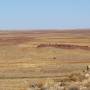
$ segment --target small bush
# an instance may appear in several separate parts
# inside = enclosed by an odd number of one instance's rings
[[[83,75],[79,73],[72,73],[69,77],[70,80],[73,81],[83,81],[81,80],[85,79],[84,75]]]
[[[80,90],[79,87],[80,86],[72,85],[70,86],[69,86],[68,90]]]

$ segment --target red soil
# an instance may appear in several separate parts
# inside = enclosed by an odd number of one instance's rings
[[[41,44],[36,47],[39,48],[51,47],[64,49],[77,49],[90,50],[90,47],[88,46],[83,46],[77,45],[65,44]]]

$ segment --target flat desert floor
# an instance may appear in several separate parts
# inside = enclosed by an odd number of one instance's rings
[[[89,70],[90,58],[90,30],[70,30],[60,31],[55,30],[51,31],[1,31],[0,34],[0,90],[34,90],[29,88],[32,82],[36,82],[41,83],[39,82],[45,83],[49,82],[51,86],[52,82],[59,82],[66,81],[75,82],[77,81],[77,77],[73,76],[72,74],[78,75],[85,74],[83,75],[87,74],[87,70]],[[34,89],[37,90],[48,90],[46,89]],[[65,90],[63,89],[56,89],[59,90]],[[52,90],[56,90],[54,89],[49,89]],[[77,90],[75,89],[70,89],[73,90]],[[87,77],[89,75],[88,73]]]

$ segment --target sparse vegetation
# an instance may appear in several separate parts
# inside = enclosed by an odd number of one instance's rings
[[[90,41],[90,31],[50,31],[26,32],[22,31],[24,32],[0,32],[0,90],[89,90],[90,88]]]
[[[69,86],[68,90],[80,90],[79,87],[80,86],[72,85],[70,86]]]

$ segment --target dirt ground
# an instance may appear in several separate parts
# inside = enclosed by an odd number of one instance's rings
[[[36,80],[37,81],[43,81],[44,83],[48,81],[49,80],[53,81],[52,80],[56,81],[60,80],[61,83],[62,78],[66,78],[70,76],[73,73],[81,73],[86,74],[87,66],[89,66],[90,64],[90,30],[67,30],[61,31],[55,30],[51,31],[47,30],[48,31],[4,31],[6,32],[2,31],[0,33],[0,90],[30,90],[32,89],[28,89],[29,85],[32,82]]]

